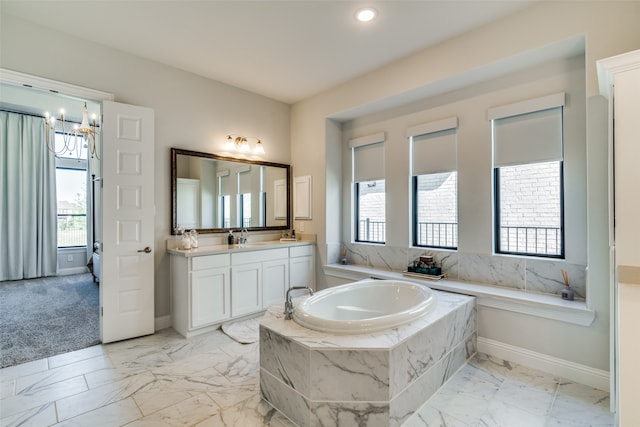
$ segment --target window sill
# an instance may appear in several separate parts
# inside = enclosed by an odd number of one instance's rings
[[[332,264],[324,266],[325,275],[348,279],[359,280],[369,277],[379,279],[400,280],[423,284],[435,290],[452,292],[475,296],[479,306],[494,308],[563,322],[583,326],[590,326],[593,322],[596,315],[595,311],[588,308],[585,301],[566,301],[557,296],[532,293],[470,282],[463,282],[444,279],[436,281],[430,280],[423,280],[405,276],[400,272],[381,270],[365,266]]]

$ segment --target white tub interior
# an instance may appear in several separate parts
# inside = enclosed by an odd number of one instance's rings
[[[429,288],[425,286],[403,281],[391,280],[375,280],[371,279],[339,286],[321,291],[303,301],[295,306],[293,317],[296,322],[305,327],[319,331],[335,333],[363,333],[379,331],[392,328],[412,321],[431,311],[435,307],[436,299],[435,293]]]

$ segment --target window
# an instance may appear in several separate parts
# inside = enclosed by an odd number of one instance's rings
[[[231,209],[230,184],[230,173],[228,169],[223,171],[219,171],[216,175],[218,180],[218,217],[221,222],[217,225],[222,228],[227,228],[231,227]]]
[[[386,234],[386,200],[384,170],[384,133],[350,140],[350,146],[352,150],[352,165],[354,192],[354,213],[355,242],[384,243]]]
[[[495,213],[495,252],[501,253],[560,258],[564,258],[563,163],[563,117],[564,94],[558,94],[490,110],[489,114],[493,125]],[[496,110],[502,117],[496,117]]]
[[[56,133],[56,150],[60,153],[56,157],[56,183],[57,205],[57,247],[61,248],[87,246],[87,149],[80,143],[76,146],[82,151],[70,150],[63,150],[64,143],[62,134]],[[73,135],[71,137],[71,147],[75,143]]]
[[[413,176],[414,224],[413,232],[414,246],[456,249],[458,241],[457,206],[457,171],[450,172]]]
[[[562,162],[557,161],[501,167],[496,169],[496,198],[499,202],[498,233],[499,231],[498,252],[521,254],[559,256],[563,255],[562,242]]]
[[[456,249],[458,244],[457,197],[457,163],[456,140],[457,117],[429,123],[411,128],[407,131],[411,146],[411,163],[413,218],[412,230],[413,246]]]
[[[357,218],[356,241],[366,242],[385,243],[385,180],[370,181],[358,182],[355,185],[357,208],[356,206]]]
[[[241,227],[252,227],[252,221],[251,198],[251,193],[244,193],[239,195],[241,202],[241,216],[242,220]]]

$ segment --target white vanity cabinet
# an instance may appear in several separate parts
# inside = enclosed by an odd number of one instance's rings
[[[171,256],[172,294],[172,324],[174,329],[185,336],[192,335],[191,332],[206,326],[219,323],[231,317],[230,266],[230,254],[220,254],[189,258],[176,256]]]
[[[289,282],[288,277],[289,248],[278,248],[255,251],[232,253],[231,258],[232,282],[231,298],[232,310],[232,317],[244,315],[263,310],[275,302],[282,302]]]
[[[305,246],[294,246],[290,248],[289,260],[290,272],[290,286],[307,286],[315,290],[315,273],[314,248],[310,245]]]
[[[289,260],[288,253],[284,253],[285,257],[263,262],[263,296],[262,307],[266,310],[271,304],[281,303],[285,300],[286,292],[289,287]]]
[[[187,337],[217,329],[221,323],[233,319],[261,312],[273,304],[285,302],[286,292],[290,286],[314,286],[314,248],[312,244],[296,244],[290,245],[274,243],[274,245],[263,245],[252,247],[227,249],[222,247],[200,248],[193,250],[170,249],[172,300],[172,325],[177,332]]]
[[[262,263],[255,263],[255,262],[239,264],[232,254],[232,287],[231,312],[234,317],[248,314],[262,310]]]

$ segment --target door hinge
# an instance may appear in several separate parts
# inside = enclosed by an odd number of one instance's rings
[[[101,316],[105,315],[104,314],[104,310],[102,306],[100,312]]]

